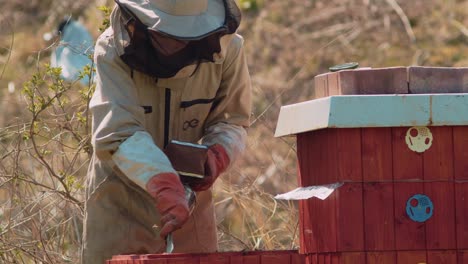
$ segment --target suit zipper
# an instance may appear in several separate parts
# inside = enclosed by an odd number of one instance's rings
[[[165,107],[164,126],[164,148],[168,145],[169,141],[170,122],[171,102],[171,90],[168,88],[166,88],[165,91]]]

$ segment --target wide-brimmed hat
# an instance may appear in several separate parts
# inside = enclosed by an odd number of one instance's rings
[[[226,21],[226,17],[228,13],[225,2],[231,0],[117,0],[145,25],[149,28],[166,34],[175,37],[185,39],[198,39],[218,30],[224,26]]]

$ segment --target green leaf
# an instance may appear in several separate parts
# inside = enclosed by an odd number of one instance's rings
[[[103,13],[105,17],[100,27],[99,26],[99,31],[102,32],[110,26],[110,17],[109,19],[112,10],[110,7],[106,6],[99,6],[98,9],[103,12]]]

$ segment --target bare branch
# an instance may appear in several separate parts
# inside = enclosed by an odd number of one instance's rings
[[[468,37],[468,28],[465,26],[460,22],[454,19],[451,19],[450,22],[453,26],[457,28],[465,37]]]
[[[414,43],[416,42],[416,38],[412,28],[411,25],[411,24],[408,18],[403,10],[395,0],[386,0],[386,1],[393,9],[398,15],[400,18],[404,26],[406,32],[411,42]]]
[[[13,29],[13,27],[10,21],[6,19],[5,22],[9,24],[8,25],[10,29],[11,35],[11,39],[10,46],[8,49],[8,55],[6,61],[4,65],[1,73],[0,74],[0,80],[2,79],[5,72],[7,66],[10,60],[14,44],[15,38],[15,33]]]

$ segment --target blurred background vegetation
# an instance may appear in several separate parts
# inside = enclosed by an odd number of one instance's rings
[[[216,183],[215,189],[220,245],[222,251],[294,249],[298,247],[298,215],[296,202],[275,201],[274,195],[297,188],[296,173],[295,138],[273,138],[280,106],[311,99],[314,95],[314,76],[327,71],[330,66],[355,60],[363,67],[382,67],[415,65],[428,66],[468,67],[468,0],[287,0],[237,0],[244,14],[240,32],[244,37],[253,86],[254,104],[247,152],[232,170]],[[45,42],[43,35],[56,29],[59,22],[68,14],[83,23],[96,40],[107,14],[104,7],[114,7],[111,0],[80,0],[70,1],[48,0],[0,0],[2,11],[0,15],[0,263],[77,263],[82,229],[84,180],[90,152],[87,102],[93,90],[93,83],[65,82],[60,77],[60,70],[46,65],[54,49],[62,44],[57,37]],[[90,79],[92,68],[83,69],[81,78]]]

